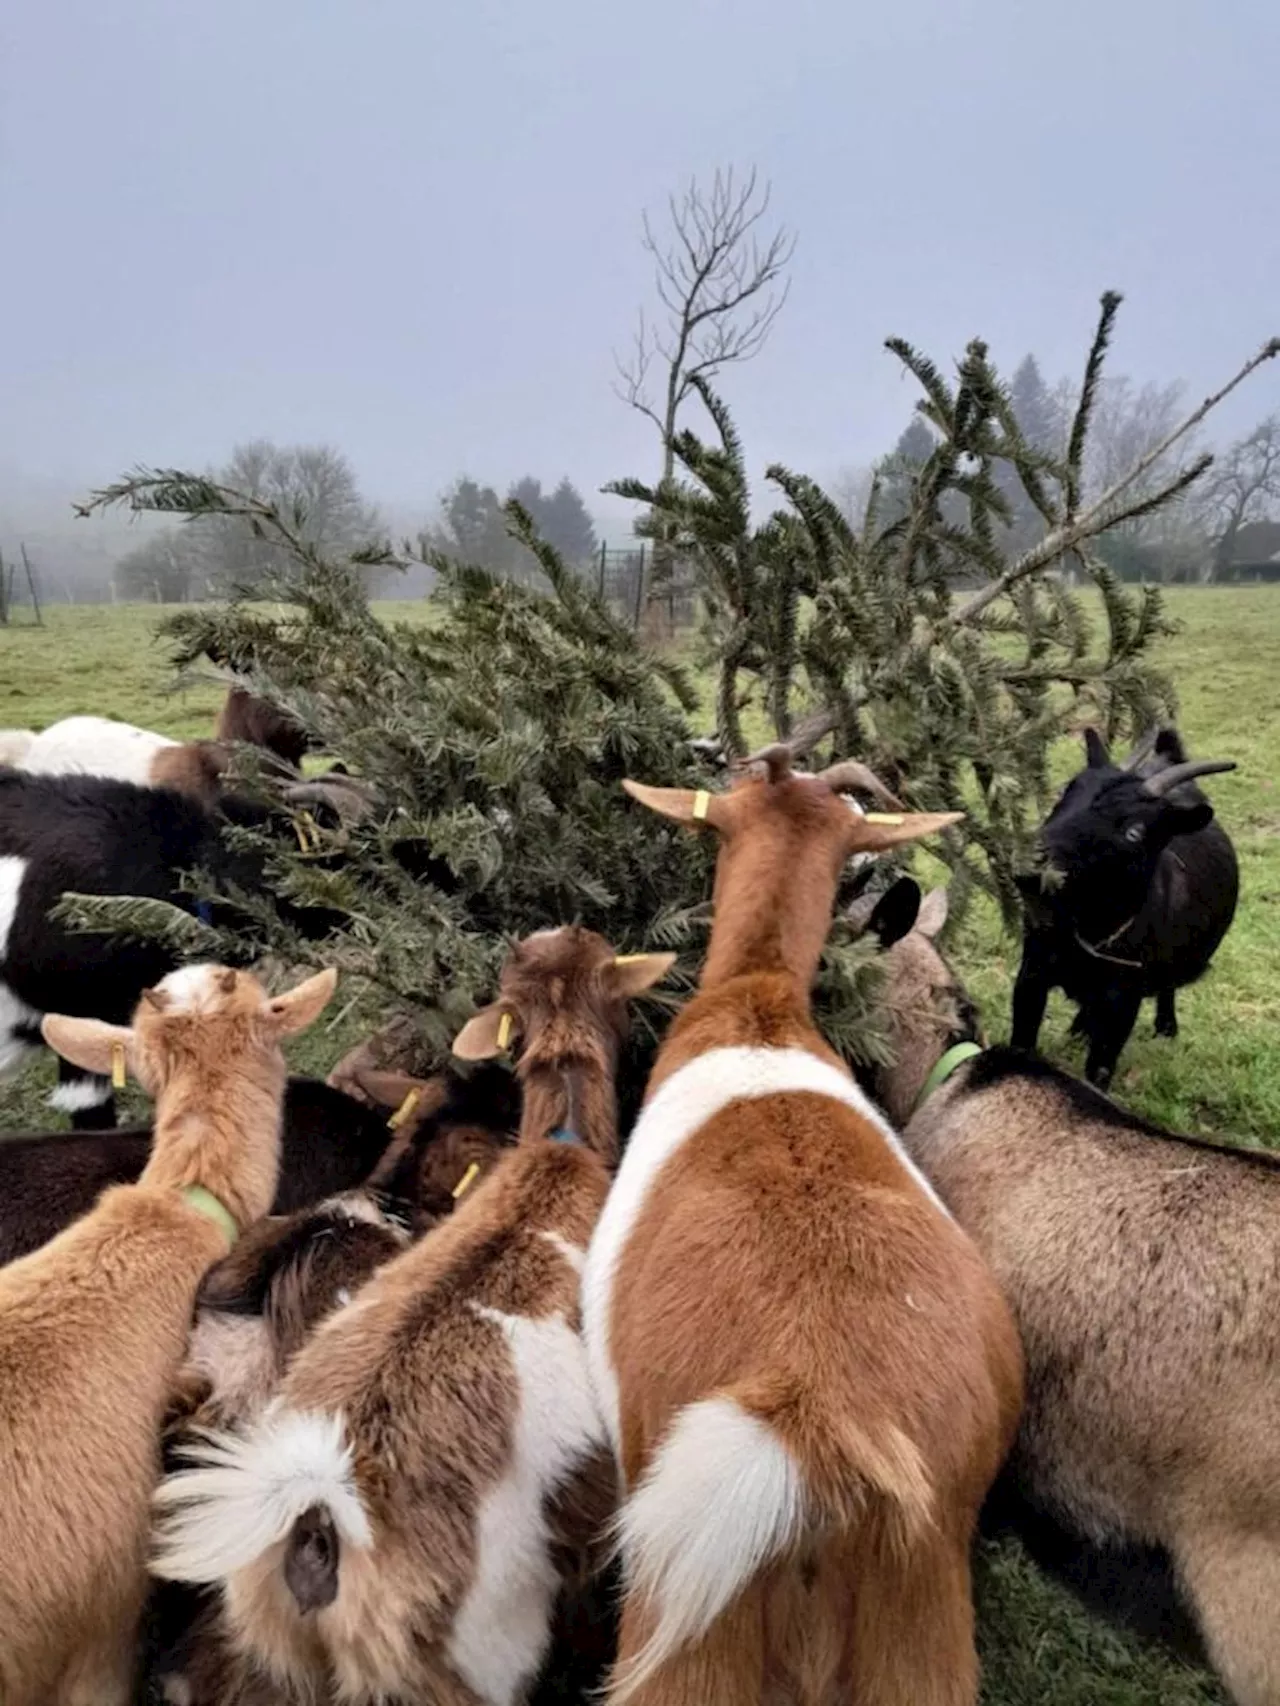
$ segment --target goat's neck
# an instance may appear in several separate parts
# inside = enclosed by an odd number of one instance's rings
[[[722,850],[716,881],[714,923],[699,989],[708,992],[730,981],[757,973],[785,977],[794,989],[795,998],[805,1013],[830,924],[838,874],[830,849],[823,841],[801,839],[797,844]]]
[[[213,1193],[243,1228],[269,1211],[276,1192],[279,1164],[279,1132],[286,1072],[282,1056],[274,1049],[253,1058],[230,1058],[217,1065],[202,1061],[198,1070],[180,1071],[157,1097],[152,1150],[139,1184],[152,1189],[179,1191],[196,1184]]]
[[[617,1155],[617,1115],[615,1091],[612,1074],[580,1061],[531,1066],[523,1075],[523,1103],[519,1139],[521,1143],[544,1141],[557,1129],[570,1130],[610,1166]]]

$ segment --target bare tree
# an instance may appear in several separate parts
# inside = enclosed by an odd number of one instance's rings
[[[1236,539],[1242,528],[1251,522],[1273,518],[1280,495],[1280,414],[1266,417],[1245,437],[1232,445],[1216,460],[1202,491],[1202,514],[1213,545],[1212,569],[1215,580],[1223,577],[1232,560]]]
[[[642,310],[629,357],[617,358],[619,396],[657,426],[662,444],[661,478],[669,482],[674,470],[674,442],[681,408],[692,393],[713,382],[726,366],[751,360],[763,347],[789,292],[786,272],[795,250],[795,237],[783,225],[766,231],[771,186],[760,184],[754,168],[740,179],[731,168],[717,171],[709,188],[693,180],[681,195],[668,198],[668,233],[660,237],[647,211],[643,216],[643,243],[653,262],[658,311],[652,318]],[[669,552],[660,533],[655,537],[654,578],[669,572]]]
[[[828,487],[829,493],[836,502],[849,525],[856,531],[861,531],[876,477],[876,468],[867,465],[851,464],[839,469]]]

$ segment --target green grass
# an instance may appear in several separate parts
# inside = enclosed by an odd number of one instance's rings
[[[1153,1039],[1148,1011],[1121,1062],[1114,1092],[1141,1114],[1185,1129],[1270,1144],[1280,1132],[1280,985],[1280,838],[1280,591],[1255,588],[1176,590],[1169,609],[1185,626],[1160,654],[1179,691],[1181,725],[1195,755],[1236,758],[1241,770],[1210,784],[1220,817],[1235,838],[1243,869],[1239,916],[1205,981],[1179,998],[1182,1034],[1175,1044]],[[1226,1698],[1202,1675],[1119,1638],[1081,1613],[1011,1547],[982,1550],[977,1578],[987,1706],[1209,1706]],[[51,608],[45,629],[0,629],[0,725],[38,727],[77,711],[113,715],[183,737],[211,732],[217,689],[168,696],[166,651],[152,638],[158,613],[153,607]],[[992,908],[979,904],[967,918],[952,949],[955,964],[980,1002],[992,1038],[1007,1036],[1009,998],[1019,945],[1002,934]],[[0,1131],[51,1123],[40,1101],[53,1069],[43,1061],[0,1090]],[[294,1061],[303,1070],[324,1070],[350,1039],[322,1027],[301,1042]],[[1057,999],[1042,1040],[1047,1052],[1078,1068],[1080,1055],[1065,1037],[1071,1011]],[[926,883],[939,880],[942,867],[918,853],[918,873]],[[387,605],[386,614],[418,615],[422,607]],[[1077,759],[1065,746],[1060,758],[1065,775]]]

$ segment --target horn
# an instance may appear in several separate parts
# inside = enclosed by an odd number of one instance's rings
[[[819,773],[819,779],[825,782],[833,792],[860,790],[869,794],[888,810],[896,812],[905,812],[907,808],[866,765],[856,760],[845,760],[831,766]]]
[[[1238,767],[1235,761],[1198,760],[1175,764],[1147,778],[1143,784],[1145,792],[1152,797],[1161,798],[1177,786],[1202,776],[1233,771]]]
[[[1153,726],[1140,739],[1119,766],[1122,771],[1133,772],[1153,752],[1159,731],[1158,726]]]
[[[846,908],[844,916],[851,928],[860,935],[865,931],[874,910],[880,898],[880,894],[875,892],[863,893]],[[868,869],[874,868],[869,864]]]
[[[735,767],[743,772],[760,765],[766,769],[768,782],[775,783],[784,780],[791,772],[794,753],[789,743],[776,743],[760,750],[744,759]]]

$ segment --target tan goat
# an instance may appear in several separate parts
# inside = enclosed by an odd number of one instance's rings
[[[138,1183],[107,1190],[94,1210],[39,1250],[0,1269],[0,1698],[6,1706],[121,1706],[131,1698],[136,1626],[144,1594],[149,1501],[158,1474],[160,1426],[186,1343],[198,1282],[243,1228],[267,1211],[275,1194],[285,1067],[279,1040],[310,1025],[332,996],[337,976],[328,971],[273,999],[247,974],[203,964],[175,972],[142,998],[131,1028],[50,1014],[42,1023],[48,1045],[90,1073],[129,1069],[157,1102],[152,1154]]]
[[[352,1705],[396,1698],[429,1700],[436,1706],[513,1706],[527,1695],[545,1655],[562,1574],[561,1547],[580,1552],[611,1507],[616,1482],[579,1335],[579,1272],[588,1238],[604,1201],[617,1142],[613,1072],[626,1031],[626,1002],[656,982],[673,963],[670,954],[618,959],[599,935],[571,928],[538,933],[512,951],[497,1003],[471,1021],[454,1044],[458,1054],[475,1060],[517,1043],[525,1105],[518,1143],[435,1232],[378,1272],[349,1308],[325,1322],[293,1361],[276,1403],[248,1435],[219,1437],[197,1455],[202,1467],[174,1477],[161,1489],[158,1574],[189,1582],[222,1582],[229,1629],[238,1649],[278,1684],[310,1700],[327,1691]]]
[[[769,774],[717,795],[626,785],[638,801],[681,823],[706,823],[720,835],[712,937],[698,992],[670,1028],[584,1270],[583,1313],[587,1351],[628,1490],[619,1525],[626,1582],[618,1670],[609,1700],[668,1706],[738,1706],[768,1698],[821,1706],[968,1706],[977,1696],[968,1551],[979,1508],[1014,1433],[1021,1395],[1021,1358],[1012,1319],[989,1271],[813,1024],[809,1002],[839,876],[849,855],[896,846],[954,823],[953,815],[861,814],[841,793],[867,781],[861,766],[794,775],[786,747],[761,755]]]

